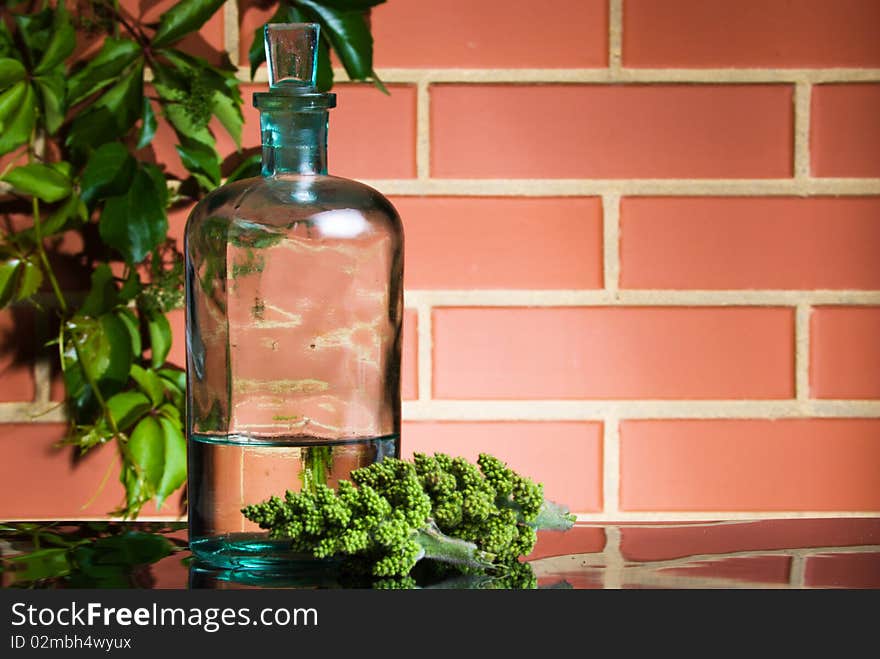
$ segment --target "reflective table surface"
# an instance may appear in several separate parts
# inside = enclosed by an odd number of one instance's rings
[[[644,523],[580,523],[567,532],[541,532],[534,552],[527,558],[539,588],[601,589],[606,588],[698,589],[709,588],[880,588],[880,518],[832,518],[743,521]],[[3,587],[48,588],[210,588],[215,589],[264,588],[371,587],[365,583],[345,577],[334,564],[306,561],[281,572],[223,571],[195,562],[187,549],[185,523],[117,522],[0,523],[0,581]],[[423,582],[424,588],[509,588],[508,584],[483,578],[454,578]]]

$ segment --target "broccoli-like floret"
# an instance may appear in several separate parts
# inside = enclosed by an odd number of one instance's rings
[[[352,557],[364,560],[383,586],[403,584],[416,562],[426,557],[472,570],[490,570],[504,577],[499,583],[524,583],[526,573],[517,560],[533,550],[537,528],[569,529],[575,519],[565,508],[544,500],[542,486],[514,472],[499,459],[481,453],[476,466],[462,458],[439,453],[432,456],[417,453],[411,462],[392,457],[356,470],[334,490],[320,483],[300,492],[287,491],[283,500],[277,497],[241,509],[245,517],[267,530],[271,539],[290,539],[292,550],[312,554],[315,558]]]

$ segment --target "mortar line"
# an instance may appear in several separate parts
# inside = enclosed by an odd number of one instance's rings
[[[801,589],[805,588],[805,556],[801,554],[793,554],[791,560],[790,566],[789,583],[791,587]]]
[[[615,194],[623,196],[743,196],[754,197],[765,196],[880,195],[880,178],[738,179],[655,179],[634,177],[626,179],[499,179],[488,178],[456,179],[435,178],[425,179],[360,179],[365,183],[389,195],[496,196],[534,197],[553,196],[600,196],[604,194]]]
[[[794,103],[794,148],[793,165],[794,179],[799,180],[808,180],[811,173],[810,150],[810,127],[811,95],[812,87],[810,83],[802,81],[795,84]]]
[[[48,349],[44,346],[48,332],[48,313],[43,313],[35,313],[34,322],[34,332],[36,344],[32,371],[34,379],[33,403],[39,405],[49,403],[51,396],[51,362]]]
[[[856,68],[837,68],[827,69],[815,68],[785,69],[762,68],[746,69],[692,69],[670,68],[649,69],[620,67],[612,69],[615,58],[610,60],[608,68],[513,68],[509,69],[497,68],[384,68],[376,70],[384,82],[394,84],[416,84],[420,82],[464,84],[532,83],[561,84],[601,84],[618,83],[641,84],[766,84],[770,83],[793,84],[803,82],[812,84],[842,82],[880,82],[880,69]],[[267,83],[269,77],[265,68],[261,66],[252,82],[248,67],[239,65],[237,76],[241,82]],[[342,67],[334,69],[334,78],[343,83],[349,80]],[[611,21],[609,16],[609,58],[616,37],[610,33]]]
[[[795,319],[795,390],[797,400],[807,402],[810,397],[810,320],[811,308],[809,304],[799,303],[796,308]]]
[[[227,0],[224,6],[224,48],[233,63],[237,66],[240,60],[240,36],[238,4],[237,0]],[[242,68],[248,69],[245,67],[239,67],[239,73]],[[247,75],[249,79],[249,69]]]
[[[45,405],[50,402],[51,394],[51,362],[48,356],[44,354],[41,354],[34,359],[33,371],[34,379],[34,397],[33,402],[37,405]]]
[[[729,307],[758,306],[776,306],[796,307],[800,305],[880,305],[880,291],[834,290],[684,290],[660,289],[656,290],[630,289],[611,291],[600,289],[585,290],[571,289],[524,290],[520,289],[472,289],[436,290],[417,289],[406,292],[408,302],[416,306],[423,303],[434,307],[443,306],[549,307],[554,306],[706,306]]]
[[[623,0],[609,0],[609,50],[608,54],[609,72],[611,76],[619,75],[622,65],[622,46],[623,24]]]
[[[608,589],[620,589],[622,585],[623,570],[625,563],[624,559],[620,550],[621,532],[619,527],[615,526],[609,526],[605,528],[606,543],[603,551],[604,559],[603,588]]]
[[[603,437],[602,450],[603,472],[603,501],[602,505],[604,513],[610,515],[619,515],[620,459],[619,424],[619,418],[614,415],[607,415],[603,422]]]
[[[402,412],[404,421],[572,421],[601,422],[611,416],[623,419],[685,420],[719,420],[747,419],[764,420],[824,418],[831,419],[866,419],[880,417],[880,400],[810,400],[805,402],[792,399],[783,401],[739,400],[444,400],[430,399],[431,381],[430,342],[426,337],[419,345],[420,360],[427,358],[428,368],[419,367],[420,396],[427,385],[425,399],[402,402]],[[4,402],[0,404],[0,423],[63,423],[67,420],[62,403]]]
[[[765,512],[745,511],[708,511],[690,512],[655,510],[657,511],[641,512],[623,511],[613,516],[604,513],[592,512],[575,512],[578,524],[635,523],[643,523],[660,522],[668,524],[673,522],[694,523],[716,522],[720,520],[735,521],[766,521],[796,519],[842,519],[855,518],[876,519],[880,518],[880,511],[769,511]]]
[[[418,400],[422,402],[429,402],[432,396],[433,366],[433,333],[432,310],[429,304],[422,303],[417,306],[417,323],[418,327],[417,352],[417,366]]]
[[[739,400],[468,400],[443,400],[434,399],[427,401],[403,401],[403,417],[409,421],[583,421],[601,422],[610,416],[622,419],[677,420],[717,420],[745,419],[768,420],[818,418],[863,419],[880,417],[880,401],[834,400],[812,400],[803,402],[792,399],[781,401]]]
[[[620,210],[620,196],[612,193],[602,195],[603,221],[603,281],[605,290],[611,295],[615,295],[618,289],[620,273],[620,230],[619,226]]]
[[[420,80],[417,84],[416,133],[416,163],[417,179],[422,180],[430,179],[430,94],[429,83]]]

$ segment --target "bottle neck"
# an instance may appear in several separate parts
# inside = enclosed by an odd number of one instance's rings
[[[267,177],[283,174],[308,175],[327,175],[327,144],[328,112],[324,109],[304,111],[286,111],[265,109],[261,113],[262,155],[262,176]]]

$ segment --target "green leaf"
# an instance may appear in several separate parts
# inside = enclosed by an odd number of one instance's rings
[[[122,320],[114,314],[105,314],[98,319],[98,326],[99,330],[86,337],[80,344],[80,351],[84,360],[83,368],[99,385],[103,382],[122,385],[126,382],[131,368],[133,355],[128,330]]]
[[[155,492],[162,478],[164,464],[165,442],[162,428],[156,418],[146,415],[135,427],[130,436],[127,446],[127,451],[138,471],[138,482],[146,485],[147,492]]]
[[[26,75],[26,71],[24,66],[18,60],[10,58],[0,58],[0,90],[4,90],[11,85],[24,79]]]
[[[140,332],[140,326],[137,318],[131,309],[124,308],[117,311],[117,315],[124,324],[130,335],[133,357],[138,358],[142,352],[142,342]]]
[[[145,414],[152,408],[151,402],[143,393],[135,391],[126,391],[116,394],[106,401],[111,416],[116,426],[120,431],[124,431],[133,425]]]
[[[230,174],[226,181],[228,183],[239,180],[255,177],[260,175],[262,163],[262,158],[260,153],[256,153],[244,159]]]
[[[163,105],[163,112],[165,116],[171,124],[180,140],[186,140],[190,142],[197,142],[209,147],[213,147],[215,140],[207,125],[198,125],[189,115],[185,108],[180,103],[169,103]]]
[[[161,16],[158,29],[152,41],[152,46],[158,48],[169,45],[177,41],[187,34],[197,30],[223,5],[225,0],[182,0]]]
[[[132,268],[129,272],[128,276],[124,282],[119,292],[119,297],[122,302],[127,302],[135,298],[141,291],[143,287],[136,269]]]
[[[91,275],[91,287],[79,311],[79,315],[97,318],[119,304],[119,300],[111,269],[106,263],[100,263]]]
[[[9,573],[14,583],[30,582],[61,577],[70,573],[71,567],[68,558],[68,550],[64,548],[46,548],[7,558],[10,565]]]
[[[212,100],[212,113],[215,115],[234,141],[238,150],[241,150],[241,137],[243,124],[244,120],[241,108],[241,99],[235,99],[219,91],[215,91]]]
[[[164,468],[161,480],[156,492],[157,508],[160,508],[167,497],[183,484],[186,479],[187,467],[187,451],[186,440],[179,426],[161,415],[159,421],[164,437]]]
[[[18,277],[22,263],[20,259],[15,258],[0,262],[0,308],[4,307],[11,301],[14,294]]]
[[[37,163],[17,167],[8,172],[2,179],[12,185],[15,190],[21,193],[31,195],[47,202],[56,202],[69,196],[72,190],[70,180],[51,167]]]
[[[46,237],[62,232],[77,225],[77,221],[82,222],[86,216],[86,210],[79,197],[71,195],[41,223],[41,236]],[[35,245],[36,237],[34,229],[30,227],[14,235],[17,243],[21,245]]]
[[[52,71],[72,53],[76,44],[76,34],[67,11],[62,1],[58,5],[54,14],[50,40],[40,62],[34,72],[39,75]]]
[[[121,253],[129,264],[142,262],[150,252],[164,240],[168,229],[168,222],[165,209],[161,203],[161,192],[157,190],[152,177],[142,169],[138,169],[134,175],[129,190],[124,194],[107,199],[99,221],[99,234],[104,242]]]
[[[124,135],[135,123],[139,117],[143,104],[143,62],[139,62],[121,81],[112,87],[95,101],[95,106],[99,108],[107,108],[113,116],[120,135]]]
[[[122,195],[130,188],[135,170],[135,161],[124,145],[118,142],[110,142],[101,146],[92,153],[82,174],[80,183],[82,199],[88,204],[92,204],[99,199]]]
[[[317,0],[298,0],[298,4],[307,8],[319,18],[321,26],[325,30],[349,77],[354,80],[363,80],[369,78],[373,73],[372,59],[373,55],[373,39],[363,13],[356,11],[345,11],[319,3]]]
[[[323,34],[319,41],[318,50],[318,57],[316,75],[316,86],[319,91],[328,91],[333,87],[334,77],[328,43],[328,39]]]
[[[133,356],[131,343],[125,323],[116,314],[106,314],[97,319],[77,316],[65,325],[66,337],[62,359],[62,367],[68,401],[74,420],[80,423],[91,423],[88,417],[96,411],[96,401],[89,379],[95,382],[104,396],[109,397],[121,390],[128,381]]]
[[[47,7],[40,12],[27,14],[17,14],[13,17],[30,62],[31,67],[35,67],[41,60],[49,45],[53,32],[53,25],[55,18],[53,8]]]
[[[38,263],[33,260],[28,260],[23,262],[16,297],[19,301],[29,298],[38,291],[43,282],[43,273],[41,268]]]
[[[182,431],[183,429],[183,423],[181,418],[182,408],[170,403],[165,403],[159,407],[157,411],[160,416],[166,418]]]
[[[220,184],[220,163],[218,155],[214,148],[197,141],[181,137],[181,143],[175,146],[183,164],[203,187],[207,189],[212,189]]]
[[[139,134],[138,141],[136,145],[136,149],[140,149],[144,148],[150,144],[154,136],[158,126],[156,117],[152,108],[152,103],[149,98],[144,97],[141,128]]]
[[[164,389],[160,377],[155,371],[145,369],[134,363],[131,369],[131,375],[140,387],[149,397],[152,402],[153,406],[159,406],[162,402],[164,398]]]
[[[171,554],[174,546],[162,535],[139,531],[127,531],[121,534],[97,539],[92,546],[97,554],[96,564],[134,566],[151,564]]]
[[[65,115],[65,98],[66,88],[63,74],[48,74],[35,78],[34,81],[40,94],[47,129],[50,135],[54,135],[63,123]]]
[[[169,382],[183,393],[186,389],[186,372],[182,370],[166,368],[161,368],[158,372],[161,377]]]
[[[21,56],[16,47],[5,21],[0,21],[0,57],[12,57],[21,61]]]
[[[109,141],[125,136],[139,118],[143,103],[143,61],[139,61],[121,80],[98,98],[89,109],[77,115],[73,121],[67,140],[69,146],[78,152],[86,152]]]
[[[141,47],[134,41],[127,39],[118,39],[107,37],[97,55],[82,68],[72,75],[68,82],[68,95],[71,105],[78,103],[88,96],[116,81],[123,71],[142,54]]]
[[[164,175],[161,169],[155,165],[147,163],[140,163],[142,169],[152,180],[160,204],[163,209],[167,208],[169,200],[168,185]]]
[[[0,155],[10,152],[27,142],[34,128],[36,113],[36,98],[32,87],[25,81],[19,81],[0,96],[0,124],[2,128],[0,132]]]
[[[172,338],[170,323],[165,315],[157,311],[147,316],[147,325],[150,338],[151,352],[151,364],[153,368],[158,368],[163,365],[171,348]]]

